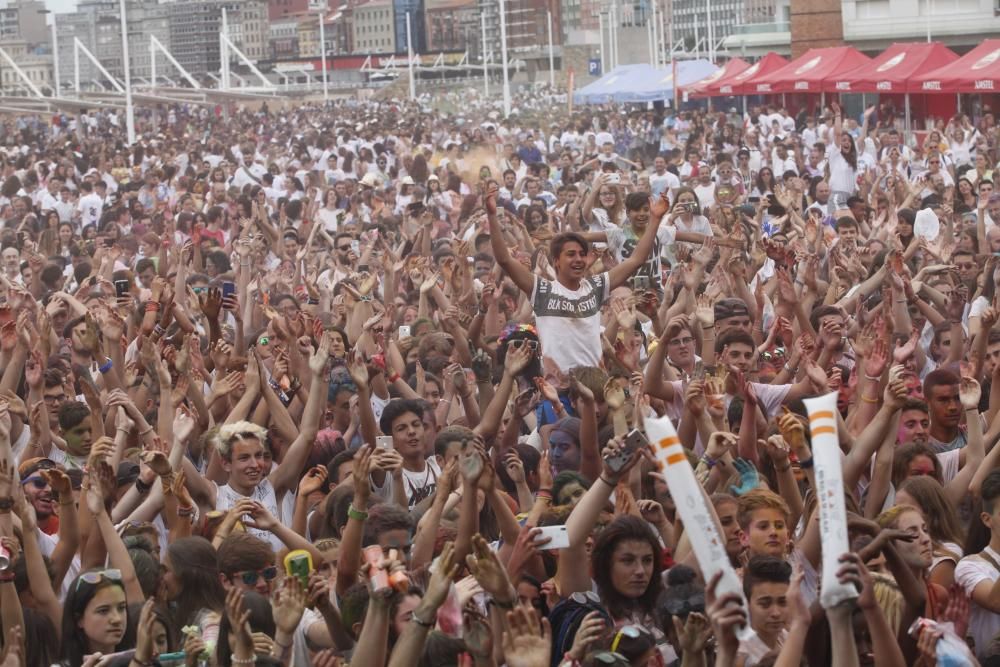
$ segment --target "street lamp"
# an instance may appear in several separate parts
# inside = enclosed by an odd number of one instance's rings
[[[51,34],[53,61],[53,74],[54,78],[53,89],[53,97],[59,97],[60,74],[56,22],[56,16],[55,12],[46,9],[38,10],[38,13],[43,15],[52,14]]]
[[[126,101],[126,123],[127,139],[130,146],[134,144],[136,138],[135,134],[134,111],[131,85],[127,31],[126,6],[125,0],[120,0],[120,7],[121,33],[123,56],[124,82]]]

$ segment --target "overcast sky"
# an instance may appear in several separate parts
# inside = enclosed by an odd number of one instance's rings
[[[46,8],[57,13],[61,13],[73,11],[77,4],[76,0],[45,0]]]

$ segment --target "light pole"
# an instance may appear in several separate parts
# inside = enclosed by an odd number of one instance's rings
[[[328,85],[327,63],[325,43],[325,12],[318,13],[319,23],[319,31],[321,51],[321,61],[324,99],[325,102],[329,100]]]
[[[511,109],[511,97],[509,84],[508,69],[507,39],[506,32],[505,0],[499,0],[500,27],[501,37],[502,72],[503,78],[503,98],[504,118],[509,117]]]
[[[547,13],[547,31],[548,35],[549,57],[550,87],[554,88],[554,49],[552,31],[552,14],[550,9]]]
[[[600,47],[601,71],[602,76],[607,72],[606,53],[604,37],[604,12],[598,13],[599,23]]]
[[[706,49],[709,61],[714,62],[713,28],[711,14],[712,9],[711,4],[711,0],[706,0],[706,38],[708,41]]]
[[[42,9],[37,12],[42,15],[51,14],[52,18],[51,31],[52,50],[53,60],[53,75],[54,79],[52,88],[54,97],[59,97],[60,92],[59,88],[60,80],[60,74],[56,20],[56,15],[54,11]]]
[[[482,52],[484,84],[484,94],[488,99],[489,93],[489,79],[487,53],[487,40],[486,17],[485,10],[481,14],[482,48]]]
[[[411,24],[411,16],[409,11],[406,15],[407,43],[409,78],[409,97],[411,101],[415,99],[415,84],[413,62],[412,35]]]
[[[933,0],[927,0],[927,19],[926,23],[927,37],[927,41],[928,43],[932,41],[931,29],[933,8]]]
[[[134,112],[131,85],[127,31],[126,4],[125,0],[120,0],[120,14],[122,47],[123,53],[124,83],[126,99],[126,127],[128,144],[131,146],[135,143],[135,131]]]

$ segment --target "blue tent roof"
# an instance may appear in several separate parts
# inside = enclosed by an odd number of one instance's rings
[[[596,81],[582,88],[574,93],[574,104],[633,103],[641,103],[673,99],[675,85],[672,65],[658,69],[644,63],[619,66]],[[681,87],[700,80],[714,73],[718,68],[708,60],[686,60],[677,62],[677,86]]]

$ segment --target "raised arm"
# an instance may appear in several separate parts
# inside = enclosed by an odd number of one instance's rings
[[[650,198],[650,219],[644,232],[631,256],[611,269],[609,273],[609,291],[620,286],[647,261],[649,255],[653,248],[659,227],[660,221],[669,208],[669,203],[662,193],[659,199]]]
[[[531,295],[534,285],[534,277],[529,269],[513,258],[504,240],[504,236],[497,217],[497,199],[498,189],[496,183],[490,183],[485,198],[485,205],[489,227],[492,247],[494,256],[498,263],[510,277],[517,287],[527,294]]]
[[[312,379],[309,395],[302,417],[299,434],[286,452],[282,461],[272,473],[269,478],[276,491],[288,491],[294,489],[297,484],[319,428],[319,424],[327,396],[325,377],[324,372],[329,355],[330,333],[325,331],[316,351],[311,357],[309,363]]]

